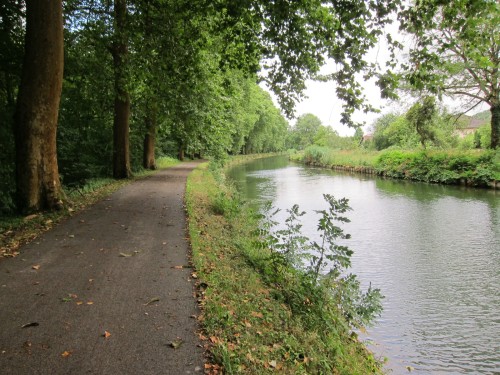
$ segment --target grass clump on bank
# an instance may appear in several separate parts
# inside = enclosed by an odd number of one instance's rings
[[[336,150],[325,147],[313,145],[308,147],[303,151],[294,155],[291,155],[291,160],[298,161],[306,164],[331,168],[335,166],[356,167],[375,167],[376,162],[379,152],[375,151],[359,150]]]
[[[327,279],[314,279],[288,263],[284,255],[272,250],[272,238],[261,225],[260,218],[242,204],[234,189],[228,186],[221,172],[204,166],[192,172],[188,180],[186,198],[189,221],[189,229],[193,251],[193,261],[197,274],[202,314],[199,318],[204,331],[203,335],[210,347],[212,364],[207,365],[213,372],[262,374],[274,372],[299,374],[304,373],[353,374],[380,373],[380,365],[359,341],[351,329],[354,322],[347,319],[330,289],[320,286]]]
[[[116,180],[109,178],[95,178],[87,180],[78,187],[63,187],[69,204],[62,211],[42,212],[26,216],[16,215],[0,215],[0,258],[5,257],[12,257],[18,255],[18,247],[31,241],[42,233],[52,228],[55,224],[90,205],[94,204],[104,197],[109,195],[130,182],[150,175],[156,172],[149,170],[142,170],[135,173],[133,179],[121,180]],[[157,159],[157,168],[160,169],[170,167],[180,162],[176,159],[165,157]]]

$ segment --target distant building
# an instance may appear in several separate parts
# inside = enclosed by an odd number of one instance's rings
[[[371,141],[373,138],[374,137],[373,134],[367,134],[363,135],[362,141],[364,142]]]
[[[485,119],[481,119],[464,115],[462,115],[458,120],[458,124],[455,133],[461,138],[463,138],[470,134],[472,134],[478,129],[489,122]]]

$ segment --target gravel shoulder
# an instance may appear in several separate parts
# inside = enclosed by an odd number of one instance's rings
[[[126,186],[92,207],[80,212],[29,244],[21,248],[19,256],[0,262],[0,374],[185,374],[204,373],[204,352],[197,334],[197,320],[198,312],[189,262],[189,245],[186,228],[186,218],[183,201],[187,176],[197,163],[188,161]]]

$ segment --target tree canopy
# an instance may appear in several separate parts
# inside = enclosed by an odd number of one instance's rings
[[[343,123],[352,124],[350,116],[355,109],[369,109],[363,100],[362,84],[356,80],[358,74],[373,75],[376,67],[365,60],[365,53],[375,45],[398,2],[387,0],[374,1],[316,0],[280,1],[246,0],[242,1],[172,0],[71,0],[63,2],[65,71],[60,106],[54,103],[52,110],[58,113],[57,140],[57,156],[50,159],[55,181],[61,179],[64,184],[78,183],[94,176],[112,174],[121,179],[140,167],[155,168],[155,157],[167,153],[183,157],[185,153],[221,157],[228,153],[273,151],[285,148],[287,122],[268,96],[257,84],[263,80],[276,95],[283,111],[290,118],[294,112],[294,103],[303,96],[305,80],[316,76],[327,58],[334,59],[338,70],[327,78],[338,82],[337,94],[345,101]],[[38,28],[25,15],[25,1],[19,0],[1,4],[0,50],[0,114],[3,121],[0,125],[3,179],[0,197],[3,212],[13,209],[13,185],[22,190],[35,183],[33,179],[14,182],[14,155],[12,128],[17,126],[12,120],[20,83],[26,26]],[[22,150],[17,161],[31,162],[35,155],[24,147],[25,139],[20,137],[15,149]],[[46,208],[47,197],[42,197],[33,207]],[[40,97],[31,96],[29,100],[38,101]],[[38,137],[44,132],[28,135]]]
[[[437,0],[417,0],[400,13],[401,29],[414,36],[414,44],[410,47],[409,62],[403,66],[403,79],[416,90],[424,90],[434,94],[468,98],[467,110],[474,108],[481,103],[487,104],[492,112],[491,125],[491,148],[497,148],[500,139],[500,3],[496,0],[456,0],[448,2]]]

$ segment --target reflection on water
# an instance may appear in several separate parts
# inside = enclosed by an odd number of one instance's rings
[[[365,286],[370,282],[384,293],[384,312],[374,327],[368,330],[367,338],[375,343],[371,348],[379,355],[389,358],[388,367],[396,374],[407,373],[406,366],[412,366],[414,374],[452,374],[467,373],[500,374],[500,194],[494,191],[442,186],[374,178],[370,176],[346,174],[289,164],[285,158],[272,158],[236,167],[231,174],[244,196],[254,201],[272,200],[275,206],[284,209],[289,208],[295,203],[308,212],[303,223],[307,236],[315,236],[316,217],[312,210],[325,209],[322,193],[348,198],[353,209],[348,215],[351,221],[344,229],[353,236],[347,243],[354,251],[352,271],[357,274]]]

